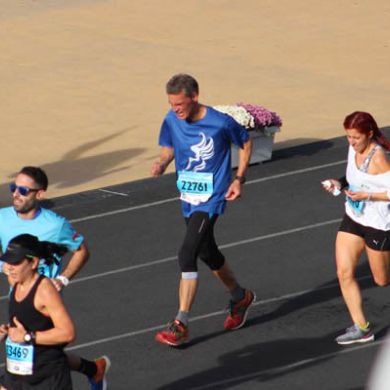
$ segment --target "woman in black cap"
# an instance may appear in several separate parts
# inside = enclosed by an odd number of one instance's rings
[[[1,390],[26,390],[30,389],[49,390],[72,390],[71,378],[66,356],[63,350],[66,345],[75,339],[75,328],[72,320],[64,305],[62,299],[50,280],[38,273],[37,269],[40,259],[44,259],[48,263],[55,261],[54,255],[63,255],[66,251],[65,247],[48,242],[40,242],[35,236],[28,234],[22,234],[11,240],[1,260],[9,265],[8,281],[14,286],[10,294],[9,307],[9,323],[0,326],[0,336],[6,340],[6,373],[0,378]]]

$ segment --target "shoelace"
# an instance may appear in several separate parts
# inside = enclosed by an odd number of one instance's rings
[[[168,330],[171,332],[176,335],[177,334],[182,334],[184,331],[184,327],[182,325],[175,323],[177,322],[173,322],[169,325]]]
[[[235,315],[239,314],[240,310],[241,307],[238,304],[238,303],[231,300],[230,299],[228,306],[226,307],[226,311],[231,315]]]
[[[361,331],[363,333],[367,333],[369,332],[369,328],[368,328],[365,330],[361,329],[358,325],[355,324],[350,327],[346,329],[346,333],[353,333],[357,331]]]
[[[352,325],[352,326],[347,328],[346,331],[346,333],[351,333],[359,329],[357,326],[358,325]]]

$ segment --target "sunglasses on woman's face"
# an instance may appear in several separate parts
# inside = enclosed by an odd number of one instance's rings
[[[23,196],[28,196],[30,192],[36,192],[40,190],[38,189],[33,189],[26,186],[19,186],[14,183],[11,183],[9,186],[10,192],[13,193],[17,190],[18,190],[19,194]]]

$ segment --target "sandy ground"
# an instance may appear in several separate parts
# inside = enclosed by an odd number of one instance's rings
[[[357,109],[372,112],[382,127],[390,125],[390,51],[390,3],[384,0],[331,0],[324,2],[304,0],[288,1],[245,0],[241,2],[224,0],[199,0],[195,2],[172,0],[115,1],[51,0],[2,0],[0,10],[0,124],[3,142],[0,157],[0,202],[8,198],[6,185],[22,165],[39,165],[46,169],[51,180],[50,197],[57,196],[148,177],[150,164],[158,154],[157,137],[161,121],[168,107],[164,89],[167,79],[176,72],[192,73],[200,82],[202,102],[212,105],[244,102],[262,105],[278,113],[285,123],[277,136],[275,148],[343,135],[341,124],[345,115]]]

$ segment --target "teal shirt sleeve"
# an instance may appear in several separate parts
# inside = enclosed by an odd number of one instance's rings
[[[59,244],[65,245],[68,249],[69,250],[73,252],[79,249],[84,240],[84,237],[74,229],[72,225],[65,219],[64,220],[61,229],[59,230],[58,237],[56,241]]]

